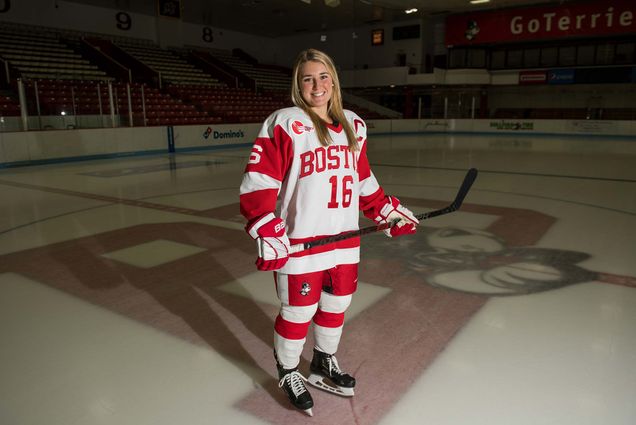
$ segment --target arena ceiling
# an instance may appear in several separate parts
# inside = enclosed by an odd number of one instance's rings
[[[290,36],[301,33],[327,31],[366,25],[376,25],[411,20],[428,16],[544,4],[564,4],[570,0],[491,0],[487,3],[475,5],[466,0],[180,0],[182,7],[182,17],[184,21],[262,36],[275,37]],[[157,0],[69,0],[79,3],[115,9],[130,12],[155,15],[157,8]],[[407,15],[404,10],[416,8],[417,12]]]

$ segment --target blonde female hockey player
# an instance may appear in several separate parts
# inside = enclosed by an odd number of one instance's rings
[[[359,210],[379,224],[399,219],[398,224],[385,231],[389,237],[415,232],[419,220],[394,197],[386,196],[370,169],[366,153],[366,124],[357,114],[343,109],[339,82],[333,60],[321,51],[310,49],[300,53],[293,67],[291,98],[295,106],[275,111],[266,119],[253,146],[240,189],[240,209],[248,221],[246,231],[257,242],[258,252],[256,263],[258,270],[274,270],[274,280],[281,307],[275,322],[274,351],[280,380],[279,385],[286,393],[294,406],[312,415],[313,401],[303,382],[345,396],[352,396],[356,379],[341,370],[335,356],[341,337],[345,314],[357,285],[360,238],[352,238],[289,255],[290,245],[358,229]],[[297,369],[311,320],[314,324],[315,344],[308,381]]]

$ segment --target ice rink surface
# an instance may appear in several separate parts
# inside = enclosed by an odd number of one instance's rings
[[[397,196],[416,213],[443,207],[452,201],[468,167],[481,171],[460,212],[422,222],[418,234],[393,240],[378,234],[363,237],[360,286],[347,317],[338,359],[342,368],[357,378],[356,396],[348,400],[310,388],[315,400],[313,419],[292,409],[277,385],[271,345],[277,306],[271,273],[255,271],[255,244],[244,232],[238,208],[238,188],[250,148],[206,151],[0,169],[0,423],[4,425],[344,424],[527,425],[633,425],[636,421],[636,173],[635,140],[582,137],[478,136],[370,136],[369,155],[373,170],[386,192]],[[306,374],[313,341],[308,340],[300,370]]]

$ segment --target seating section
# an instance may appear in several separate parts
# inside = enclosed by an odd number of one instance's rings
[[[19,116],[21,113],[21,111],[18,99],[9,94],[0,94],[0,116]]]
[[[2,23],[0,27],[0,56],[7,61],[10,67],[18,71],[22,79],[49,79],[72,80],[82,79],[97,80],[113,80],[106,73],[76,52],[62,41],[58,33],[51,31],[28,31],[22,28]]]
[[[615,108],[613,109],[603,109],[600,114],[600,118],[608,120],[636,120],[636,108]]]
[[[110,115],[110,92],[107,83],[79,81],[38,80],[37,89],[41,115],[59,115],[63,113],[67,115]],[[222,121],[220,116],[209,116],[206,112],[198,110],[193,106],[151,87],[134,82],[130,87],[130,102],[132,109],[134,125],[170,125],[203,124],[218,123]],[[127,120],[129,116],[129,109],[128,86],[123,83],[113,83],[112,88],[114,111],[116,115],[121,115],[123,120]],[[35,84],[28,82],[26,88],[27,96],[34,100]],[[144,123],[144,111],[146,120]]]
[[[251,64],[229,51],[218,49],[214,49],[209,51],[214,57],[240,72],[250,78],[256,81],[257,88],[267,90],[287,90],[291,85],[291,77],[286,73],[280,70],[265,66]]]
[[[530,110],[529,109],[509,108],[498,108],[493,111],[491,118],[514,119],[519,119],[528,118]]]
[[[169,93],[185,102],[190,103],[214,116],[221,116],[225,123],[261,122],[266,119],[269,114],[282,107],[290,105],[281,100],[265,95],[253,93],[247,89],[237,89],[206,87],[191,85],[173,85],[168,88]]]
[[[44,115],[106,116],[111,114],[108,84],[112,83],[114,110],[123,126],[129,124],[131,104],[133,125],[166,125],[261,122],[274,110],[291,105],[289,94],[291,79],[289,70],[280,67],[258,64],[240,49],[230,50],[213,49],[205,50],[216,60],[204,71],[189,49],[163,49],[151,40],[143,40],[114,36],[0,22],[0,58],[8,62],[11,85],[0,102],[0,115],[5,116],[18,116],[21,112],[18,100],[17,77],[25,83],[29,116]],[[141,81],[130,84],[130,97],[129,101],[127,83],[119,81],[95,65],[91,60],[101,63],[93,50],[87,49],[83,41],[85,37],[107,39],[136,59],[120,57],[116,61],[125,68],[136,69],[139,61],[160,74],[161,82],[141,72],[131,73]],[[387,118],[369,110],[365,110],[353,105],[344,105],[367,119]],[[251,88],[230,88],[216,77],[231,74],[234,69],[235,84]],[[255,81],[255,88],[249,81]],[[214,74],[214,69],[222,74]]]
[[[187,49],[163,49],[151,40],[146,40],[52,28],[25,25],[0,21],[0,61],[7,63],[9,87],[5,82],[0,93],[0,117],[20,116],[21,108],[18,98],[17,78],[25,83],[28,115],[110,115],[110,96],[107,84],[112,83],[114,112],[124,124],[129,118],[132,107],[133,125],[168,125],[261,122],[275,109],[292,105],[288,95],[291,84],[290,72],[284,68],[259,64],[240,50],[206,49],[210,64],[209,68]],[[491,119],[636,120],[636,108],[563,108],[503,108],[487,111]],[[142,82],[128,83],[118,81],[81,53],[106,66],[83,41],[85,37],[108,39],[136,59],[127,56],[118,62],[126,70],[139,68],[138,60],[161,75],[161,82],[140,72],[131,73]],[[345,108],[353,110],[366,119],[387,119],[382,114],[350,104],[344,104]],[[213,75],[223,78],[230,74],[236,82],[227,84],[251,88],[230,88]]]
[[[288,70],[257,64],[239,51],[210,50],[210,54],[244,76],[255,81],[256,89],[233,89],[188,61],[188,51],[162,49],[150,40],[140,40],[73,31],[0,22],[0,57],[9,63],[12,86],[0,103],[1,116],[20,115],[16,78],[21,78],[25,83],[29,115],[110,115],[109,81],[113,88],[114,113],[119,116],[123,126],[130,120],[128,90],[126,82],[118,82],[82,55],[81,37],[93,37],[109,39],[140,62],[160,73],[163,89],[144,83],[137,82],[130,85],[130,99],[134,125],[170,125],[226,122],[231,123],[262,122],[273,110],[292,105],[289,98],[290,78]],[[367,118],[373,118],[368,110],[363,114]]]
[[[116,44],[128,53],[154,70],[160,72],[162,81],[171,84],[186,84],[203,85],[217,87],[225,87],[226,85],[197,67],[178,55],[178,53],[155,46],[129,42],[119,41]]]
[[[592,118],[593,111],[583,108],[563,108],[559,109],[555,108],[539,108],[531,110],[529,115],[531,119],[571,119],[573,120],[588,119]]]

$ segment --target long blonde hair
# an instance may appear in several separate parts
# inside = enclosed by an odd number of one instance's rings
[[[311,108],[302,96],[301,87],[301,80],[300,69],[304,63],[311,61],[323,64],[326,68],[332,79],[334,85],[331,98],[328,103],[328,107],[327,111],[330,118],[340,123],[344,129],[348,142],[349,151],[358,151],[359,147],[355,133],[345,116],[343,108],[340,83],[333,60],[324,52],[314,49],[308,49],[300,52],[294,64],[292,79],[291,97],[294,104],[308,114],[312,121],[316,130],[319,141],[324,146],[328,146],[332,141],[326,124]]]

